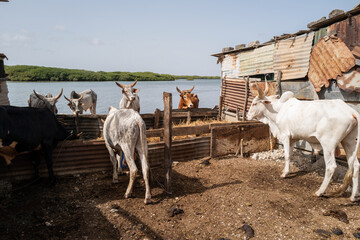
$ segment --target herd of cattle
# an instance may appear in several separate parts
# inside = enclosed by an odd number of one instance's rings
[[[38,93],[34,90],[28,100],[28,107],[1,106],[0,109],[0,154],[8,165],[19,154],[29,153],[29,158],[34,162],[35,174],[35,178],[39,177],[38,167],[40,162],[40,152],[44,156],[48,170],[51,185],[56,182],[52,166],[52,153],[58,142],[67,139],[74,139],[79,136],[68,132],[58,121],[55,114],[58,112],[56,104],[63,93],[63,88],[55,98],[50,93],[45,96]],[[122,97],[119,104],[119,110],[114,107],[110,107],[108,114],[104,123],[103,132],[106,147],[109,152],[111,162],[113,165],[113,182],[118,182],[118,174],[122,171],[120,161],[122,152],[130,171],[130,181],[125,196],[127,198],[131,196],[134,181],[138,170],[135,163],[135,149],[140,159],[146,188],[145,199],[145,203],[150,203],[151,199],[149,183],[149,174],[148,151],[146,136],[146,125],[139,113],[140,109],[140,102],[138,94],[137,96],[138,89],[134,88],[136,81],[134,83],[127,85],[116,83],[122,90]],[[65,97],[73,114],[81,114],[89,109],[91,114],[96,114],[97,95],[93,90],[89,89],[78,93],[72,91],[69,98]],[[177,88],[180,94],[179,109],[197,108],[199,102],[198,95],[191,93],[194,87],[189,90],[182,91]]]
[[[268,82],[264,91],[256,84],[259,93],[253,100],[247,116],[248,121],[255,119],[269,125],[272,134],[283,144],[285,153],[285,166],[281,176],[285,178],[289,171],[289,162],[295,142],[299,140],[307,140],[316,152],[323,151],[326,166],[325,177],[321,186],[315,195],[319,196],[323,195],[331,179],[336,167],[335,151],[340,143],[345,150],[348,163],[348,170],[345,176],[343,184],[335,194],[343,193],[347,188],[352,180],[352,187],[351,201],[356,201],[358,197],[358,186],[359,164],[357,153],[359,148],[360,130],[360,114],[341,100],[298,101],[292,92],[285,92],[280,98],[274,95],[268,96]],[[57,112],[56,103],[62,94],[63,90],[55,97],[50,94],[44,96],[34,91],[28,101],[29,107],[0,106],[0,154],[8,165],[18,154],[29,152],[35,164],[35,176],[38,177],[39,152],[43,153],[49,173],[51,184],[56,183],[52,167],[52,151],[60,140],[77,138],[75,134],[68,132],[57,120],[55,115]],[[128,85],[117,84],[122,90],[122,98],[119,104],[119,109],[110,106],[103,128],[103,135],[113,168],[113,183],[118,182],[118,175],[121,171],[121,154],[123,153],[130,172],[129,184],[125,194],[126,199],[131,196],[135,178],[138,170],[135,163],[135,150],[140,158],[145,185],[145,203],[151,203],[149,180],[148,148],[146,138],[146,125],[139,113],[140,109],[140,101],[135,88],[136,81]],[[92,114],[96,114],[97,94],[90,89],[79,93],[71,92],[70,99],[64,96],[73,114],[80,114],[89,109]],[[199,103],[197,95],[192,93],[194,87],[182,91],[176,87],[180,95],[179,109],[197,108]]]

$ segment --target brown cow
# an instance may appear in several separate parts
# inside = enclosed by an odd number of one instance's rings
[[[181,90],[176,86],[177,91],[180,93],[180,100],[179,104],[178,109],[187,109],[198,108],[199,102],[199,100],[196,94],[192,93],[191,93],[194,88],[194,85],[191,89],[187,90]]]

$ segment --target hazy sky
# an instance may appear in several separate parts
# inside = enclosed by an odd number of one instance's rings
[[[219,75],[221,66],[215,64],[217,59],[209,55],[220,52],[223,47],[259,40],[261,42],[269,41],[273,36],[285,33],[293,33],[306,28],[306,24],[325,16],[333,9],[351,10],[359,2],[355,0],[303,0],[299,1],[285,0],[254,0],[250,1],[234,0],[183,0],[179,1],[163,0],[133,0],[129,1],[115,0],[58,0],[9,0],[8,4],[0,1],[0,51],[6,54],[9,59],[5,64],[10,65],[31,65],[100,71],[150,71],[160,73],[180,74]]]

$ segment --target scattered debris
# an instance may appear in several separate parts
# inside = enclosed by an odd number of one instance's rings
[[[47,221],[46,223],[45,221],[45,225],[48,227],[52,226],[52,224],[51,223]]]
[[[114,213],[118,212],[118,209],[114,209],[114,208],[109,211],[112,213]]]
[[[184,210],[176,207],[172,207],[170,211],[169,210],[169,215],[170,217],[174,217],[176,215],[184,213]]]
[[[326,238],[330,238],[331,236],[331,232],[321,229],[317,229],[313,232],[315,232],[321,236]]]
[[[360,239],[360,232],[356,232],[358,233],[353,233],[353,236],[356,238]]]
[[[207,158],[203,158],[200,164],[204,165],[205,166],[211,165],[210,164],[210,159],[212,158],[209,157],[205,157]]]
[[[81,191],[80,190],[78,187],[74,187],[74,191],[77,192]]]
[[[331,230],[333,234],[338,235],[343,235],[343,231],[341,229],[337,228],[334,228]]]
[[[254,237],[255,236],[254,231],[254,229],[249,225],[245,224],[240,228],[245,232],[246,236],[245,239],[250,239]]]
[[[331,216],[338,219],[338,220],[347,224],[349,223],[349,221],[347,215],[344,211],[340,210],[331,210],[329,211],[324,213],[323,215],[326,216]]]
[[[231,240],[228,238],[220,238],[217,240]]]

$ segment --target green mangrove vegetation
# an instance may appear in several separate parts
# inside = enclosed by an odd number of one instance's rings
[[[5,71],[10,81],[136,81],[134,80],[143,81],[173,81],[177,79],[186,79],[190,80],[197,79],[215,79],[220,77],[214,76],[199,76],[183,75],[179,76],[167,74],[161,74],[149,72],[119,72],[121,71],[109,72],[99,71],[97,72],[85,70],[68,69],[62,68],[45,67],[37,66],[17,65],[15,66],[5,66]]]

